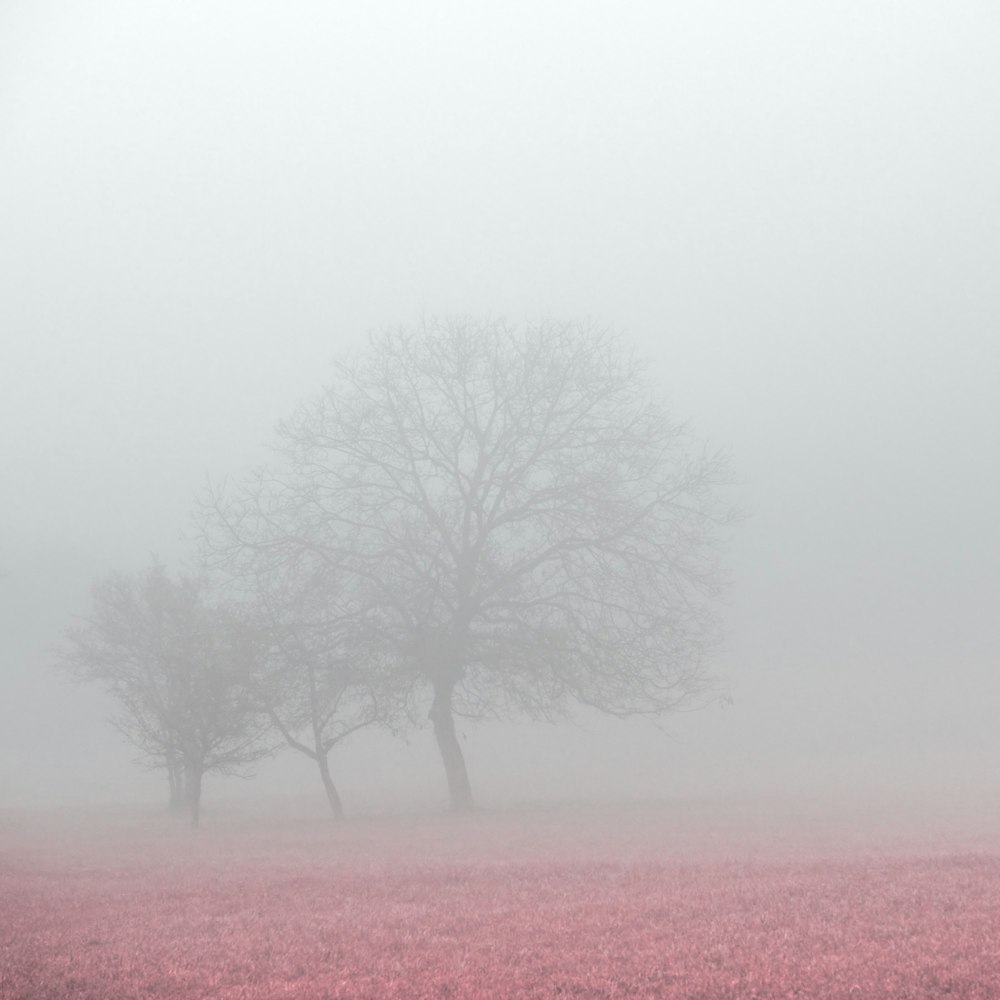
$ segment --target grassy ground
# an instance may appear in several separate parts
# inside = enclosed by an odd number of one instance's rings
[[[274,802],[264,809],[216,808],[197,832],[155,810],[13,812],[0,814],[0,998],[176,998],[585,997],[1000,997],[1000,837],[992,820],[883,804],[832,807],[788,802],[700,803],[501,809],[459,817],[432,815],[384,816],[333,824],[312,808]]]

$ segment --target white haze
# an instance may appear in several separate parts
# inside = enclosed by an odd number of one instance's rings
[[[713,667],[734,701],[652,725],[583,718],[568,726],[466,726],[473,786],[484,801],[635,796],[949,792],[996,797],[1000,579],[1000,197],[1000,12],[989,2],[692,2],[320,3],[7,0],[0,9],[0,616],[0,798],[6,802],[163,797],[165,781],[134,769],[99,696],[54,675],[52,648],[101,573],[141,569],[154,553],[176,569],[187,555],[191,501],[208,476],[220,481],[261,460],[274,423],[325,381],[329,359],[376,330],[433,315],[588,318],[613,325],[652,360],[654,376],[676,413],[732,453],[748,518],[734,535],[726,646]],[[442,803],[445,783],[427,729],[408,744],[364,736],[331,759],[349,810],[361,801]],[[319,788],[306,761],[285,757],[263,766],[251,792]]]

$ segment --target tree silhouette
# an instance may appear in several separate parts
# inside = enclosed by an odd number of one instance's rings
[[[84,624],[69,631],[65,664],[81,678],[101,683],[119,706],[114,725],[139,752],[144,765],[167,770],[173,808],[187,806],[194,826],[199,823],[203,777],[206,773],[243,774],[248,765],[273,751],[266,739],[267,721],[259,711],[248,682],[256,651],[254,636],[230,609],[206,602],[202,581],[190,577],[171,580],[162,566],[154,565],[137,576],[114,575],[93,584],[92,609]]]
[[[229,494],[212,496],[206,532],[216,553],[286,569],[298,560],[321,560],[350,580],[359,616],[393,649],[398,684],[415,706],[423,696],[442,758],[454,809],[472,807],[472,792],[455,716],[552,716],[576,701],[616,715],[657,714],[679,707],[707,689],[706,656],[718,637],[714,601],[723,578],[716,555],[719,530],[733,515],[720,495],[729,478],[725,456],[699,445],[684,424],[673,421],[646,382],[643,365],[604,329],[548,322],[519,331],[501,322],[457,320],[376,335],[365,352],[337,362],[333,382],[279,427],[280,460]]]

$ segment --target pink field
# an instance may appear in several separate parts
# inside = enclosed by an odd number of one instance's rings
[[[4,999],[244,998],[789,997],[1000,997],[1000,840],[987,828],[973,834],[891,818],[750,807],[664,806],[625,809],[550,810],[358,820],[339,827],[315,817],[280,820],[223,812],[205,817],[207,826],[195,834],[152,810],[104,817],[4,814],[0,821],[0,995]]]

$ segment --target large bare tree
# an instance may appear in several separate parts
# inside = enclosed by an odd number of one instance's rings
[[[247,766],[274,750],[267,742],[267,720],[259,710],[249,683],[252,663],[258,654],[256,637],[232,610],[207,602],[201,581],[194,578],[171,579],[161,565],[154,565],[138,576],[114,575],[93,584],[92,609],[83,624],[69,631],[66,664],[81,678],[101,683],[119,706],[114,724],[138,752],[144,765],[167,770],[172,806],[189,808],[193,826],[199,823],[203,778],[206,773],[245,774]]]
[[[658,401],[640,363],[605,329],[548,322],[521,330],[496,321],[455,320],[373,336],[367,351],[338,361],[332,383],[279,427],[281,459],[233,493],[213,497],[210,535],[217,550],[255,553],[277,565],[290,565],[305,554],[326,561],[351,580],[369,625],[393,643],[400,684],[416,699],[424,691],[454,808],[472,807],[472,789],[455,723],[457,716],[509,715],[552,716],[574,701],[617,715],[656,714],[676,708],[707,689],[706,654],[718,638],[713,603],[721,581],[715,539],[731,515],[720,490],[729,480],[725,455],[708,451]]]

